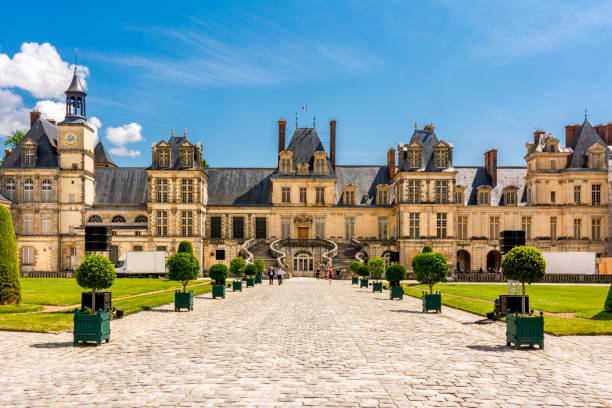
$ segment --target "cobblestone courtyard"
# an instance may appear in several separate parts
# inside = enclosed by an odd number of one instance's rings
[[[473,325],[480,317],[445,307],[441,315],[420,313],[420,300],[408,297],[401,301],[388,301],[388,292],[375,294],[342,281],[329,286],[326,281],[293,279],[280,286],[261,285],[238,294],[228,292],[226,300],[212,300],[208,294],[196,298],[195,311],[175,313],[170,305],[130,316],[112,323],[111,342],[100,347],[72,347],[72,333],[46,334],[0,332],[0,406],[106,406],[240,406],[245,407],[294,406],[400,407],[425,406],[511,407],[516,406],[612,406],[612,337],[546,337],[545,350],[515,350],[504,346],[505,325]]]

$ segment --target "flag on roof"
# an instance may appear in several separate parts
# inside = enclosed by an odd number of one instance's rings
[[[307,111],[307,106],[305,105],[301,107],[302,110]]]

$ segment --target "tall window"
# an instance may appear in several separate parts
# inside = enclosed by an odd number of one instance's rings
[[[388,222],[387,218],[378,218],[378,235],[379,239],[384,240],[388,239]]]
[[[345,220],[345,231],[346,239],[352,239],[354,238],[355,226],[355,218],[353,217],[346,217]]]
[[[603,167],[602,164],[602,154],[598,153],[592,153],[590,154],[591,158],[591,168],[598,169]]]
[[[324,158],[316,158],[315,161],[315,174],[318,175],[324,175],[325,173],[325,169],[326,159]]]
[[[580,203],[581,201],[581,186],[579,185],[574,185],[574,202],[576,203]]]
[[[317,203],[321,204],[325,202],[324,191],[324,187],[316,187],[316,203]]]
[[[157,236],[167,236],[168,234],[168,226],[167,228],[168,222],[167,211],[161,210],[157,212],[157,217],[156,221],[157,225]]]
[[[191,148],[182,148],[180,154],[181,167],[189,167],[193,166],[193,152]]]
[[[23,214],[23,234],[26,235],[33,235],[34,233],[34,219],[33,214]]]
[[[591,232],[592,236],[592,240],[597,241],[601,240],[601,219],[599,218],[593,218],[592,221],[592,230]]]
[[[441,181],[437,180],[435,186],[436,190],[435,191],[435,202],[439,204],[442,203],[447,203],[448,201],[448,182],[446,181]]]
[[[419,180],[410,180],[409,182],[409,186],[408,203],[416,204],[421,202],[421,191],[420,186],[421,184]]]
[[[242,217],[232,217],[232,222],[233,236],[231,236],[235,239],[240,239],[244,238],[244,218]]]
[[[255,219],[255,238],[260,239],[264,239],[267,237],[266,224],[266,218],[264,217],[258,217],[256,218]]]
[[[31,148],[26,148],[28,149],[24,149],[24,161],[23,163],[24,167],[34,167],[36,162],[36,154],[35,149]]]
[[[526,240],[532,239],[531,238],[531,217],[522,217],[522,229],[525,233],[525,236]]]
[[[377,204],[380,205],[387,205],[388,203],[388,191],[384,190],[379,190],[377,194]]]
[[[6,181],[5,192],[6,190],[6,195],[8,199],[13,200],[15,199],[15,191],[16,187],[15,180],[13,179],[9,179]]]
[[[574,239],[580,239],[582,234],[581,229],[582,224],[581,219],[574,219],[573,232]]]
[[[353,191],[345,191],[344,202],[345,205],[355,205],[355,192]]]
[[[282,187],[281,193],[282,195],[282,202],[285,203],[290,203],[290,188],[288,187]]]
[[[444,148],[439,148],[434,151],[434,167],[437,168],[444,168],[448,167],[448,160],[449,156],[448,149]]]
[[[557,217],[551,217],[550,220],[550,236],[551,240],[556,240],[557,238]]]
[[[462,205],[464,204],[463,191],[456,191],[454,194],[455,203]]]
[[[160,203],[167,203],[168,201],[168,179],[158,179],[156,180],[157,190],[157,202]]]
[[[181,186],[181,194],[182,202],[185,203],[193,203],[194,195],[194,190],[193,179],[182,179]]]
[[[421,153],[420,149],[416,148],[410,148],[408,151],[408,167],[413,168],[420,168],[421,166]]]
[[[447,214],[445,213],[437,213],[436,215],[437,237],[438,238],[446,238],[447,234]]]
[[[51,235],[52,233],[51,214],[42,214],[41,217],[41,229],[42,235]]]
[[[33,265],[34,263],[34,248],[30,247],[23,247],[22,250],[22,259],[21,261],[23,265]]]
[[[551,191],[550,194],[551,203],[556,203],[556,193],[555,191]]]
[[[211,217],[210,228],[211,226],[211,238],[216,239],[218,239],[222,237],[221,230],[221,217]]]
[[[52,194],[51,185],[51,180],[43,180],[42,185],[42,192],[41,201],[44,202],[50,202],[52,199],[51,192]]]
[[[282,217],[281,220],[281,238],[285,239],[290,237],[290,218],[288,217]]]
[[[317,217],[315,220],[316,238],[325,239],[325,218],[323,217]]]
[[[467,240],[468,238],[468,234],[467,230],[468,224],[468,217],[466,216],[458,216],[458,239],[461,240]]]
[[[601,205],[601,185],[597,184],[593,184],[592,187],[592,205]]]
[[[160,148],[158,151],[158,166],[161,167],[169,167],[170,163],[170,150],[167,148]]]
[[[410,213],[409,216],[409,237],[414,239],[418,239],[420,235],[420,217],[419,213]]]
[[[498,240],[499,238],[499,217],[490,217],[490,227],[489,238],[492,240]]]
[[[504,193],[504,205],[511,206],[513,206],[517,204],[517,191],[513,189],[507,189]]]
[[[291,173],[291,170],[290,159],[286,158],[284,158],[280,160],[281,174],[283,175],[287,175]]]
[[[485,190],[486,191],[480,191],[478,194],[478,204],[481,205],[488,205],[489,203],[489,192]]]
[[[300,203],[306,203],[307,201],[307,191],[306,187],[300,187],[300,193],[299,191],[300,197]]]
[[[192,236],[193,234],[193,212],[189,211],[182,211],[181,218],[181,228],[182,236]]]
[[[33,200],[33,196],[34,184],[32,180],[33,179],[26,179],[24,183],[23,197],[23,201],[26,202],[32,202]]]

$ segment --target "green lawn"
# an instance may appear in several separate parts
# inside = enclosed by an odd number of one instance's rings
[[[603,312],[603,306],[609,287],[605,286],[555,285],[527,285],[526,292],[530,299],[530,307],[545,312],[545,331],[550,334],[561,335],[612,335],[612,313]],[[473,299],[468,299],[452,296],[442,296],[442,304],[485,316],[486,312],[493,311],[493,304],[488,302],[494,301],[500,294],[507,294],[507,284],[436,284],[434,290],[449,294],[468,297]],[[420,298],[423,290],[427,289],[425,285],[409,284],[404,287],[404,292],[409,295]],[[546,312],[553,313],[576,313],[577,320],[554,316],[546,316]]]

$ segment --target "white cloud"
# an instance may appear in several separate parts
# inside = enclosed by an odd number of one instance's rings
[[[128,143],[138,142],[143,140],[142,133],[142,126],[134,122],[118,127],[110,127],[106,129],[106,138],[114,145],[119,147],[123,146]]]
[[[48,43],[40,44],[33,42],[22,44],[20,51],[11,58],[6,54],[0,54],[0,88],[19,88],[27,91],[37,98],[61,98],[69,83],[72,73],[73,66],[62,60],[55,47]],[[89,74],[88,67],[77,66],[82,81],[82,85],[87,86],[83,78]]]
[[[64,102],[58,102],[50,100],[44,100],[40,101],[37,101],[33,109],[41,112],[44,118],[54,120],[60,122],[65,119],[66,105]]]
[[[112,154],[119,156],[135,157],[139,155],[140,155],[140,151],[127,149],[125,146],[110,148],[109,151]]]
[[[94,144],[95,146],[98,142],[99,138],[98,134],[98,130],[102,127],[102,124],[98,117],[90,117],[88,121],[89,125],[94,129]]]
[[[29,120],[28,111],[22,104],[22,98],[18,95],[7,90],[0,89],[0,137],[3,137],[18,129],[23,130],[28,129],[29,125]]]

